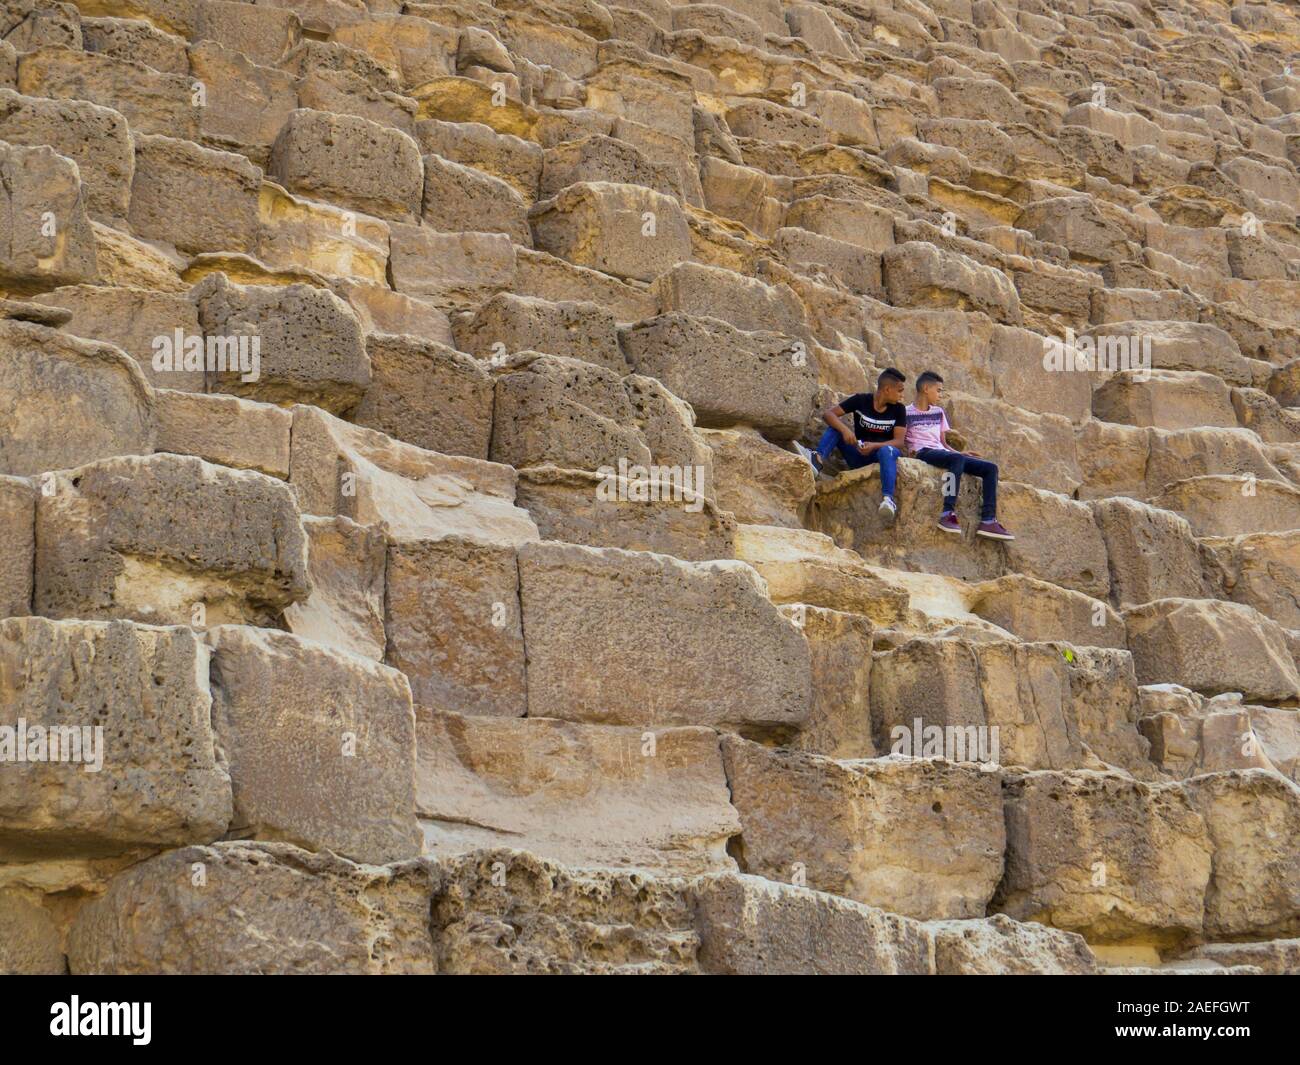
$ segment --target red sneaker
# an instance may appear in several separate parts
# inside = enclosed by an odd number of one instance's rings
[[[1015,537],[999,521],[995,520],[981,522],[977,530],[977,535],[987,538],[1005,541],[1013,541]]]
[[[940,529],[948,533],[960,535],[962,531],[955,514],[951,513],[943,513],[937,524]]]

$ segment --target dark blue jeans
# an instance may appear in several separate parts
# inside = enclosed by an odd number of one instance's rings
[[[949,450],[936,448],[922,448],[915,456],[930,465],[949,471],[953,476],[947,479],[943,503],[945,511],[955,511],[962,474],[967,473],[980,477],[983,483],[982,521],[991,521],[996,518],[997,498],[998,468],[994,463]]]
[[[820,439],[816,451],[824,461],[837,449],[849,469],[858,469],[879,462],[881,471],[882,495],[893,498],[895,494],[897,469],[897,461],[900,451],[891,445],[884,446],[865,456],[845,443],[838,431],[829,426]]]

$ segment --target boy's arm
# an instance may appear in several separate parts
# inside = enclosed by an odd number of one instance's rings
[[[846,412],[842,404],[836,404],[823,410],[823,418],[829,426],[835,429],[849,446],[857,447],[856,437],[851,427],[844,419]]]
[[[957,450],[949,447],[946,439],[947,431],[953,427],[945,412],[945,422],[947,422],[947,428],[941,429],[940,434],[941,443],[945,449],[952,450]],[[975,452],[971,451],[959,452],[970,457],[979,458],[980,456]]]

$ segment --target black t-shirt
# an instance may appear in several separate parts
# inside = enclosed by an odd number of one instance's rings
[[[893,438],[896,427],[905,427],[907,420],[906,407],[900,403],[889,404],[883,413],[874,408],[874,393],[859,393],[851,396],[840,404],[844,412],[853,414],[853,425],[856,437],[860,442],[875,443],[887,442]]]

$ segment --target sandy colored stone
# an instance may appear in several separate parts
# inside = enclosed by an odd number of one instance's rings
[[[676,728],[646,732],[636,728],[612,728],[540,718],[503,719],[442,713],[423,713],[418,725],[417,810],[425,833],[426,851],[437,858],[507,844],[571,866],[614,866],[656,873],[686,875],[735,869],[726,841],[740,829],[729,800],[716,733],[707,728]]]
[[[739,428],[720,430],[701,429],[700,435],[712,450],[715,482],[720,507],[734,514],[740,523],[800,527],[814,487],[814,474],[809,464],[798,455],[777,447],[766,440],[756,430]]]
[[[345,516],[325,517],[303,516],[302,523],[308,542],[308,572],[312,589],[307,599],[291,604],[284,612],[284,624],[288,631],[340,651],[347,651],[376,661],[383,660],[386,643],[384,620],[387,543],[381,525],[360,525]]]
[[[171,851],[124,871],[110,882],[107,892],[80,909],[68,938],[69,968],[75,974],[153,974],[430,973],[435,971],[428,913],[435,880],[426,866],[413,862],[384,866],[358,865],[331,854],[307,852],[289,844],[232,841]]]
[[[231,785],[227,769],[214,751],[207,650],[189,630],[146,627],[123,622],[55,621],[34,617],[0,620],[0,724],[26,735],[25,762],[15,762],[17,737],[10,731],[0,792],[3,826],[0,830],[0,853],[8,861],[113,855],[140,849],[210,841],[223,835],[231,818]]]
[[[1019,920],[1029,920],[1084,934],[1093,943],[1145,942],[1167,947],[1201,932],[1213,847],[1206,825],[1180,784],[1147,785],[1110,774],[1087,772],[1036,772],[1009,779],[1005,787],[1007,828],[1006,873],[992,907]]]
[[[742,819],[740,846],[732,849],[744,871],[788,882],[801,873],[809,886],[923,920],[982,916],[1001,875],[1004,838],[999,773],[928,759],[835,760],[807,754],[775,750],[731,736],[723,738],[723,753],[733,802]]]
[[[1110,605],[1092,597],[1030,577],[1013,574],[993,580],[981,582],[970,589],[969,607],[972,612],[1026,641],[1060,641],[1080,646],[1127,648],[1123,619]]]
[[[192,456],[162,455],[108,459],[55,474],[37,501],[34,612],[50,617],[125,618],[154,624],[211,625],[230,621],[269,625],[285,607],[309,594],[306,546],[293,493],[285,483],[256,472],[217,467]]]
[[[524,546],[519,553],[520,586],[528,661],[529,714],[596,723],[655,726],[701,724],[759,735],[791,734],[807,721],[811,697],[809,653],[806,638],[766,598],[760,577],[741,562],[690,563],[648,553],[544,543]],[[575,655],[584,663],[581,670],[574,669]]]
[[[240,469],[250,469],[282,479],[288,479],[292,415],[286,410],[271,405],[219,394],[205,395],[159,388],[153,392],[158,429],[155,447],[157,451],[194,455],[213,463]]]
[[[923,926],[935,939],[935,967],[937,975],[1094,975],[1097,969],[1096,960],[1085,939],[1076,933],[1062,931],[1039,924],[1018,922],[1000,913],[981,920],[928,922]]]
[[[212,650],[212,719],[216,742],[230,774],[234,799],[231,834],[294,843],[312,850],[329,850],[350,859],[378,864],[417,856],[421,849],[414,817],[414,721],[409,684],[400,673],[377,663],[288,634],[240,626],[218,626],[206,635]]]

